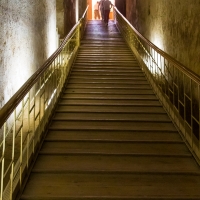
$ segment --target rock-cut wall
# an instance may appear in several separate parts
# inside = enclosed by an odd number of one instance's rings
[[[200,25],[199,21],[200,17],[200,0],[126,0],[126,16],[127,18],[139,32],[152,42],[157,46],[163,50],[176,59],[188,68],[200,75],[200,52]]]
[[[23,84],[43,63],[51,54],[55,51],[57,42],[56,25],[56,0],[1,0],[0,3],[0,63],[0,109],[10,98]]]

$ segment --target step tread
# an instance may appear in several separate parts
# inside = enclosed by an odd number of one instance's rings
[[[90,106],[92,110],[92,106],[95,106],[94,109],[97,109],[97,106],[99,109],[103,109],[103,106],[104,108],[109,110],[109,108],[111,109],[116,106],[119,107],[119,112],[124,109],[126,111],[127,109],[134,110],[132,109],[136,110],[137,108],[142,110],[141,106],[142,107],[147,107],[152,106],[152,108],[155,107],[161,106],[160,102],[155,98],[152,98],[155,96],[151,96],[151,98],[147,99],[149,98],[144,99],[143,97],[141,98],[140,99],[138,95],[138,98],[133,99],[108,99],[108,98],[103,100],[103,101],[100,99],[79,99],[71,98],[71,99],[64,96],[60,99],[59,104],[59,105],[66,106],[78,106],[76,107],[83,106]]]
[[[71,121],[53,120],[49,127],[50,129],[65,130],[69,129],[78,130],[80,129],[85,130],[126,130],[139,131],[137,130],[145,131],[149,130],[153,131],[171,131],[176,130],[174,126],[171,122],[156,122],[136,121],[108,121],[104,120],[100,121],[79,121],[81,120]]]
[[[102,172],[130,172],[135,173],[139,172],[156,173],[154,172],[163,173],[161,172],[170,173],[187,173],[191,172],[195,173],[199,173],[199,168],[197,164],[192,157],[188,157],[168,156],[165,157],[144,155],[145,156],[130,156],[122,155],[124,156],[110,155],[98,155],[100,156],[94,155],[46,155],[40,154],[37,159],[37,162],[33,168],[33,172],[58,172],[77,171],[93,172],[97,171]],[[52,165],[52,161],[56,163],[56,165]]]
[[[101,196],[106,196],[110,197],[115,196],[121,197],[126,196],[144,197],[144,194],[150,198],[153,197],[165,196],[169,197],[178,196],[193,196],[198,195],[200,198],[200,176],[183,174],[184,175],[154,174],[89,174],[85,173],[81,174],[75,174],[71,173],[67,174],[50,174],[46,173],[44,174],[32,173],[29,180],[26,189],[25,187],[24,195],[32,195],[36,197],[41,196],[57,196],[58,198],[63,196],[67,197],[92,196],[100,197]]]
[[[164,122],[171,122],[167,114],[163,113],[154,113],[156,114],[150,113],[152,114],[148,113],[149,112],[143,114],[139,113],[98,113],[94,111],[95,112],[71,112],[59,110],[60,111],[56,110],[58,111],[54,114],[53,120],[69,120],[73,121],[75,120],[79,120],[86,121],[84,120],[97,121],[141,121]]]
[[[125,78],[123,79],[129,78],[133,79],[137,77],[137,75],[140,75],[145,73],[139,68],[139,67],[137,63],[134,63],[134,66],[129,65],[128,64],[124,70],[119,68],[119,65],[114,66],[116,65],[115,64],[102,62],[98,64],[99,63],[93,63],[90,65],[85,65],[85,63],[83,62],[81,63],[75,63],[74,67],[72,68],[71,75],[76,74],[80,74],[85,75],[88,73],[86,72],[91,72],[92,75],[98,74],[101,75],[110,75],[117,76],[122,75],[120,76]],[[119,62],[118,64],[120,64]],[[90,76],[90,73],[89,74]],[[129,73],[131,74],[128,74]]]
[[[69,94],[84,95],[82,94],[87,95],[93,94],[96,95],[101,95],[102,97],[107,94],[110,95],[114,94],[118,95],[127,94],[143,94],[147,95],[152,94],[153,96],[154,92],[150,89],[152,88],[140,88],[136,89],[126,88],[128,89],[120,88],[87,88],[68,88],[64,92],[64,94]]]
[[[47,135],[45,139],[45,141],[69,141],[67,140],[80,141],[84,140],[89,141],[97,141],[99,140],[103,142],[104,141],[128,141],[132,142],[137,141],[158,141],[163,142],[161,141],[168,142],[172,142],[170,141],[177,142],[182,142],[182,138],[181,137],[177,132],[178,131],[161,131],[151,131],[153,132],[147,131],[140,131],[136,132],[130,131],[97,131],[99,130],[93,131],[86,131],[82,130],[72,131],[53,131],[49,130]]]
[[[120,141],[84,141],[45,141],[42,148],[40,153],[57,154],[103,154],[112,155],[110,154],[122,155],[126,154],[133,155],[139,154],[140,155],[146,154],[147,155],[183,155],[191,155],[191,154],[183,142],[158,142],[154,141],[150,142],[146,141],[132,141],[128,142]]]
[[[140,71],[141,70],[135,71],[125,71],[127,72],[122,71],[118,71],[114,70],[116,71],[108,70],[98,70],[86,69],[88,70],[84,69],[81,69],[77,70],[73,70],[71,73],[72,77],[74,75],[87,75],[88,72],[89,74],[89,75],[93,76],[97,75],[102,76],[102,75],[109,76],[107,75],[111,76],[110,75],[118,77],[116,76],[128,76],[128,77],[132,75],[132,76],[136,75],[134,76],[139,76],[140,74],[140,76],[144,75],[144,72]]]
[[[105,78],[97,79],[99,78],[90,77],[90,79],[86,78],[82,77],[84,76],[78,76],[80,77],[75,77],[70,79],[67,83],[74,84],[100,84],[104,84],[122,85],[127,85],[127,84],[131,85],[131,84],[136,86],[141,83],[142,84],[146,83],[147,81],[142,77],[138,77],[134,79],[122,78]],[[67,84],[66,85],[67,87]]]
[[[91,83],[93,84],[85,83],[69,83],[65,86],[69,89],[78,88],[88,88],[86,89],[92,88],[103,89],[101,88],[108,89],[112,89],[116,88],[121,89],[131,89],[135,90],[133,89],[146,88],[151,89],[151,88],[148,84],[144,82],[145,83],[137,84],[138,85],[134,84],[135,85],[131,84],[115,84],[113,87],[113,84],[105,83]]]
[[[94,99],[109,100],[109,99],[116,100],[137,100],[135,99],[142,100],[157,100],[156,96],[153,94],[145,94],[145,92],[141,92],[143,91],[139,92],[134,92],[138,94],[122,94],[124,95],[116,94],[107,94],[89,93],[80,94],[74,93],[64,93],[62,97],[63,98],[72,99],[89,99],[96,100]],[[150,93],[154,93],[152,92],[150,91]]]

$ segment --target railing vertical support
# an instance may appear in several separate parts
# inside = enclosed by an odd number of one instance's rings
[[[65,85],[66,80],[80,44],[82,23],[84,22],[88,7],[87,8],[82,17],[74,26],[57,49],[45,62],[24,84],[11,98],[0,110],[0,128],[3,132],[0,138],[0,142],[2,153],[0,161],[1,176],[0,179],[1,183],[0,190],[0,200],[11,200],[16,198],[15,194],[19,192],[23,187],[23,181],[25,170],[29,171],[29,167],[32,166],[33,160],[38,150],[38,146],[42,143],[44,130],[48,123],[49,119],[53,113],[56,103],[61,92]]]
[[[26,145],[27,151],[27,158],[26,156],[27,162],[26,164],[28,169],[29,166],[29,155],[30,141],[30,133],[31,129],[30,116],[31,111],[30,110],[31,105],[29,104],[31,103],[30,99],[31,99],[30,95],[30,91],[29,90],[28,97],[28,127],[27,132],[28,130],[27,135],[27,141]]]
[[[4,181],[4,175],[5,161],[5,147],[6,133],[7,125],[5,121],[3,129],[3,145],[2,143],[3,147],[2,150],[2,154],[1,169],[1,197],[0,195],[1,199],[2,200],[3,200],[3,195]]]
[[[120,13],[116,7],[114,7],[115,16],[117,28],[119,29],[122,35],[133,52],[136,56],[141,65],[142,69],[144,69],[146,76],[151,84],[154,91],[157,95],[166,110],[181,134],[185,139],[189,145],[191,152],[193,152],[194,157],[198,157],[197,161],[200,165],[200,94],[197,94],[198,90],[194,89],[198,86],[200,89],[200,76],[196,74],[156,46],[146,38],[140,34],[124,16]],[[134,36],[135,41],[133,43],[131,35],[135,35]],[[199,107],[199,111],[195,109],[196,103]],[[159,57],[163,57],[163,65],[162,63],[162,59],[159,59]],[[199,131],[197,134],[197,129],[199,126]],[[177,107],[177,103],[180,104]]]

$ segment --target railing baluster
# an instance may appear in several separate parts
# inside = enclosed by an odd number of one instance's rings
[[[125,39],[127,43],[135,54],[139,61],[154,90],[158,95],[166,110],[174,121],[177,126],[181,131],[183,135],[190,145],[194,152],[198,157],[198,161],[200,165],[200,95],[200,77],[192,72],[180,63],[164,52],[153,44],[139,33],[121,13],[114,7],[115,17],[116,15],[116,24]],[[198,112],[196,115],[196,104],[198,104]],[[132,39],[132,35],[134,35],[134,39]],[[198,90],[194,89],[198,86]],[[198,117],[195,116],[198,114]],[[198,142],[197,144],[196,139]]]
[[[22,184],[22,180],[23,168],[23,135],[22,128],[20,132],[21,137],[20,144],[20,182],[19,180],[20,188]]]
[[[88,6],[82,17],[65,38],[58,48],[50,57],[27,81],[6,104],[6,105],[1,108],[0,113],[0,130],[4,127],[2,138],[0,142],[2,150],[2,157],[0,162],[1,170],[1,180],[0,199],[2,200],[5,198],[14,199],[13,194],[17,185],[22,186],[24,169],[30,167],[31,159],[33,158],[42,137],[42,134],[58,98],[63,87],[73,60],[75,57],[85,26],[84,28]],[[5,152],[8,148],[7,143],[8,139],[12,144],[12,148],[9,156],[7,159]],[[5,178],[10,177],[10,182],[5,182]],[[5,169],[5,160],[9,160],[9,164],[8,162]],[[12,142],[10,136],[12,132]]]
[[[2,150],[2,154],[1,169],[1,200],[3,200],[3,196],[4,182],[4,174],[5,160],[5,144],[6,136],[7,122],[4,123],[3,131],[3,135]]]
[[[190,136],[192,141],[191,142],[191,146],[193,151],[194,140],[193,137],[194,139],[193,135],[193,131],[192,133],[193,129],[193,122],[192,117],[193,119],[192,105],[192,97],[191,93],[192,87],[192,81],[190,78],[189,85],[189,91],[188,92],[189,96],[190,100],[189,98],[190,102]]]
[[[198,96],[197,94],[198,100],[198,106],[199,114],[198,112],[199,116],[198,114],[199,119],[198,123],[199,127],[198,133],[199,137],[198,148],[199,153],[198,157],[200,157],[200,85],[198,85]]]
[[[29,148],[30,144],[30,137],[31,125],[30,116],[31,112],[30,109],[31,107],[30,102],[31,104],[30,100],[31,96],[30,98],[30,90],[28,93],[28,113],[27,111],[28,119],[28,125],[27,132],[28,130],[27,135],[27,141],[26,146],[27,150],[26,161],[27,169],[29,166],[29,152],[30,146]]]

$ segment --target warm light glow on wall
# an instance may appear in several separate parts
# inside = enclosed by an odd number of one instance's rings
[[[1,9],[2,2],[0,0],[0,10],[2,23],[3,25],[0,30],[0,51],[2,52],[0,55],[0,106],[3,106],[17,91],[45,61],[56,49],[57,43],[56,20],[56,0],[52,0],[47,2],[46,0],[42,0],[35,2],[31,1],[24,1],[24,7],[22,11],[21,4],[16,4],[16,2],[8,1],[10,2],[3,5],[5,6],[4,13]]]
[[[155,45],[162,50],[164,50],[164,40],[163,36],[164,36],[162,29],[163,30],[161,26],[162,23],[159,18],[157,19],[156,19],[154,23],[151,26],[151,30],[149,34],[150,36],[150,41]]]
[[[152,34],[152,36],[151,40],[153,44],[162,50],[164,50],[163,37],[164,36],[157,32],[154,32],[154,34]]]
[[[30,49],[30,45],[34,47],[34,34],[31,33],[32,30],[31,27],[23,27],[19,25],[12,22],[12,26],[16,28],[12,29],[14,30],[13,36],[9,38],[9,40],[5,49],[4,50],[4,55],[5,65],[7,68],[4,75],[7,78],[4,78],[4,94],[3,92],[5,102],[7,102],[10,98],[23,84],[33,73],[34,72],[34,68],[29,66],[34,64],[34,59],[36,56],[33,50],[33,49],[34,48]],[[11,51],[10,47],[13,47],[13,51]],[[17,36],[17,38],[14,37]]]
[[[164,35],[161,30],[163,30],[158,26],[160,25],[156,26],[160,23],[158,22],[157,22],[153,30],[153,27],[151,30],[150,41],[156,46],[160,49],[164,51],[164,40],[163,35]],[[162,73],[158,70],[158,68],[162,68],[163,64],[164,66],[163,59],[160,58],[156,52],[154,52],[152,56],[154,56],[154,60],[156,61],[156,64],[153,64],[152,73],[155,73],[155,71],[158,75]]]
[[[51,15],[49,18],[47,29],[47,57],[49,57],[53,54],[57,47],[57,39],[58,37],[56,27],[56,19],[55,15]]]
[[[78,22],[79,18],[79,0],[76,0],[76,24]]]

